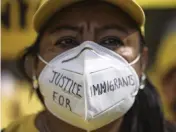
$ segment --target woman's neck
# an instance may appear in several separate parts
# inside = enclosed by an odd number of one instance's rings
[[[36,125],[38,129],[42,129],[38,127],[42,125],[43,125],[43,128],[48,129],[44,131],[51,132],[85,132],[87,131],[73,126],[59,119],[49,112],[47,111],[45,111],[41,113],[36,120]],[[120,126],[122,122],[123,118],[121,118],[103,127],[96,130],[90,132],[119,132]],[[39,125],[40,123],[41,125]]]

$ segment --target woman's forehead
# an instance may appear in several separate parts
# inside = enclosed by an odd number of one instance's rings
[[[125,28],[133,29],[137,29],[137,25],[135,21],[126,13],[119,8],[113,5],[106,2],[100,1],[84,1],[82,2],[76,3],[66,7],[59,11],[55,13],[55,14],[50,20],[47,24],[47,27],[51,28],[59,25],[72,25],[77,26],[81,24],[86,22],[89,26],[94,24],[94,26],[101,26],[114,25],[118,25]]]

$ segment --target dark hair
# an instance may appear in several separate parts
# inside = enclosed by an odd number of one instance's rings
[[[160,101],[159,97],[155,89],[147,79],[146,81],[146,85],[144,89],[143,90],[139,90],[139,92],[136,97],[135,102],[133,106],[127,113],[124,117],[124,120],[122,124],[121,131],[122,132],[166,132],[164,122],[165,124],[165,122],[162,110],[161,111]]]

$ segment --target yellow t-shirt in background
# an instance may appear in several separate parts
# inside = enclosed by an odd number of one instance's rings
[[[16,83],[14,93],[9,96],[5,96],[7,95],[2,94],[1,99],[1,127],[0,129],[6,128],[11,122],[15,121],[20,118],[24,116],[31,115],[29,114],[34,114],[44,109],[42,104],[40,102],[38,98],[36,93],[35,92],[30,96],[32,88],[26,83]]]
[[[37,114],[33,114],[31,115],[30,115],[23,117],[20,119],[12,123],[6,128],[5,127],[5,132],[38,132],[40,131],[36,129],[38,128],[36,128],[34,122],[35,124],[35,119]]]

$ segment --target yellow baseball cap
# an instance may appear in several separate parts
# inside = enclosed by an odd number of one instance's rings
[[[43,0],[40,6],[34,15],[33,20],[34,31],[39,32],[41,28],[45,23],[55,12],[59,10],[76,2],[82,1],[84,0]],[[144,24],[145,22],[145,17],[144,12],[140,6],[134,1],[136,0],[102,0],[108,2],[114,5],[119,7],[120,8],[125,12],[129,14],[138,24],[141,28]]]

